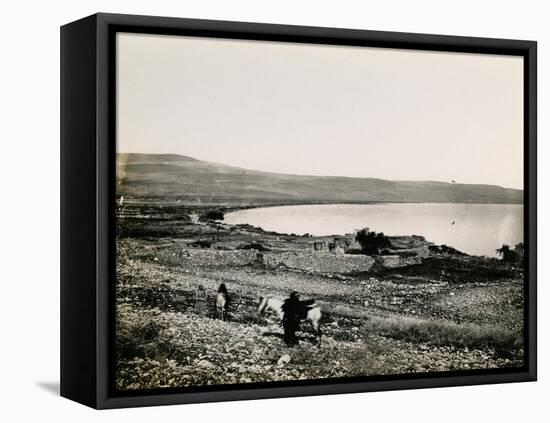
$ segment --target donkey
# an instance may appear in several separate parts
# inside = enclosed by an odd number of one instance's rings
[[[322,315],[320,306],[317,303],[309,301],[301,301],[305,310],[307,311],[303,320],[310,323],[318,341],[319,347],[321,344],[321,336],[322,334],[320,326],[320,322]],[[284,317],[283,305],[285,301],[271,296],[261,297],[257,310],[260,315],[264,315],[267,311],[271,311],[275,313],[279,321],[282,321]]]

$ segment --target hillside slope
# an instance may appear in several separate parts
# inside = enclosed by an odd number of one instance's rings
[[[189,157],[170,154],[118,154],[117,175],[117,195],[138,198],[167,198],[203,201],[216,201],[229,200],[243,202],[261,201],[286,203],[327,202],[361,203],[372,202],[446,202],[469,203],[523,203],[523,191],[490,185],[456,184],[432,181],[393,181],[371,178],[289,175],[251,170],[197,160]]]

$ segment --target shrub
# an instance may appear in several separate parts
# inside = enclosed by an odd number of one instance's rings
[[[252,243],[246,243],[240,244],[237,248],[237,249],[244,250],[254,249],[258,251],[271,251],[270,249],[262,245],[261,243],[254,242]]]
[[[380,254],[381,250],[391,247],[391,244],[388,237],[383,234],[382,232],[378,233],[371,231],[367,228],[365,228],[357,232],[356,236],[356,240],[361,246],[361,248],[364,254],[372,255],[373,254]]]
[[[495,251],[500,255],[503,262],[521,264],[523,264],[524,258],[524,243],[517,243],[513,250],[509,245],[505,244],[500,248]]]
[[[207,248],[210,248],[212,244],[212,242],[207,240],[198,240],[191,243],[186,244],[193,247]]]
[[[200,217],[200,220],[205,221],[211,221],[224,220],[224,214],[222,211],[218,210],[211,210],[206,213]]]
[[[136,357],[143,358],[154,358],[158,355],[159,340],[162,328],[157,322],[143,318],[135,318],[135,320],[130,320],[126,315],[127,319],[120,321],[117,326],[116,351],[120,359],[131,359]]]

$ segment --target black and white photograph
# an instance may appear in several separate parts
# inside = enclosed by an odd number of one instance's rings
[[[115,389],[124,392],[284,382],[409,375],[431,375],[519,369],[525,366],[524,141],[524,60],[522,56],[135,33],[116,33],[116,212]]]
[[[2,269],[0,422],[157,423],[348,423],[532,423],[547,421],[550,366],[545,364],[550,338],[549,262],[550,163],[550,27],[544,1],[394,0],[383,2],[348,0],[186,0],[7,1],[3,9],[2,38]]]

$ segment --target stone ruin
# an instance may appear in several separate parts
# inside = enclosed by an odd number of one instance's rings
[[[345,254],[347,250],[360,248],[360,246],[355,239],[355,234],[347,234],[345,235],[338,235],[327,237],[324,239],[318,239],[310,242],[311,250],[315,252],[332,253],[337,255],[341,255]]]

